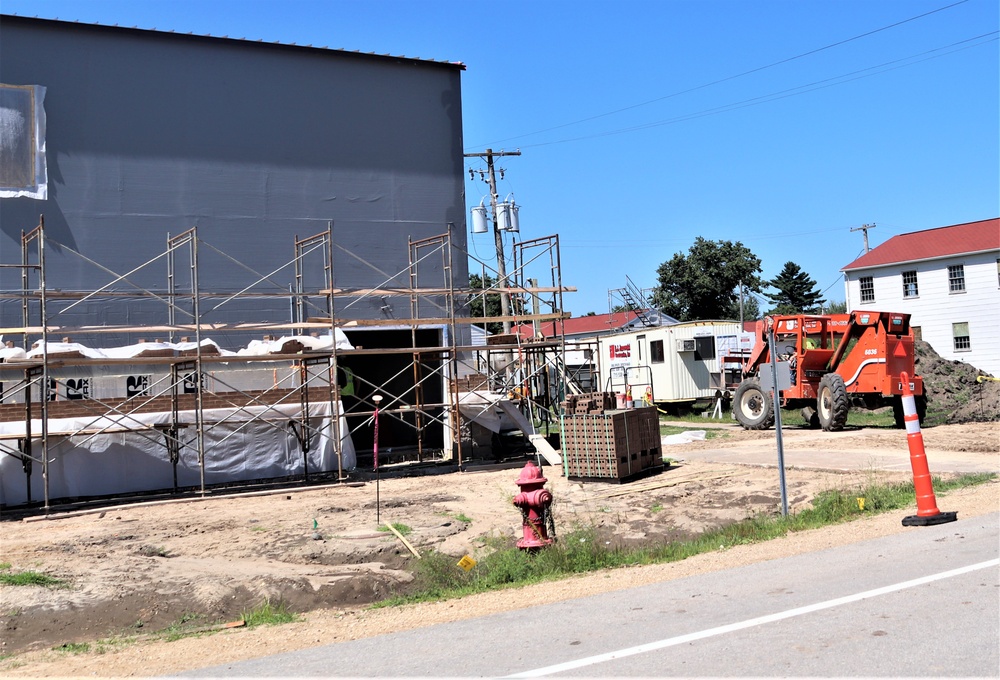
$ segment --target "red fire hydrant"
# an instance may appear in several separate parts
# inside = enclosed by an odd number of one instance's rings
[[[555,529],[550,508],[553,498],[551,493],[543,488],[547,480],[535,464],[528,461],[515,483],[521,487],[521,491],[513,498],[513,503],[522,512],[523,536],[516,544],[519,549],[532,550],[550,545],[555,539]]]

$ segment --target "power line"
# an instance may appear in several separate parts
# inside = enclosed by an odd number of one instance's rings
[[[967,0],[960,1],[891,24],[790,57],[740,73],[722,78],[694,87],[611,111],[536,131],[492,142],[487,146],[493,146],[500,143],[514,139],[521,139],[532,136],[610,116],[697,91],[756,73],[837,47],[955,7],[969,1]]]
[[[994,31],[910,56],[798,86],[672,118],[619,129],[547,142],[522,145],[523,149],[560,144],[628,133],[687,121],[780,100],[878,75],[897,69],[915,65],[931,59],[943,57],[959,51],[996,41],[999,31]],[[984,38],[990,38],[974,45],[966,44]],[[910,63],[902,63],[919,57],[927,57]],[[957,48],[941,54],[934,54],[954,47]],[[876,69],[884,70],[867,74]]]

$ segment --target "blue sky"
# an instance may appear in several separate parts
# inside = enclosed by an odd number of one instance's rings
[[[522,156],[502,159],[501,195],[513,194],[520,208],[521,238],[560,234],[563,282],[579,291],[565,296],[566,308],[576,314],[608,310],[608,290],[624,286],[626,274],[643,289],[656,285],[656,268],[677,252],[686,252],[696,238],[740,241],[762,259],[763,277],[772,278],[791,260],[815,279],[828,300],[844,300],[841,268],[863,252],[862,224],[877,224],[868,234],[873,247],[900,233],[1000,216],[1000,15],[996,0],[701,0],[543,1],[473,2],[453,0],[280,1],[2,0],[0,12],[32,16],[286,42],[466,63],[462,79],[465,151],[521,149]],[[494,251],[492,235],[470,236],[470,249],[487,260]],[[489,190],[477,177],[467,181],[467,204],[474,207]],[[466,167],[483,167],[476,159],[467,159]]]

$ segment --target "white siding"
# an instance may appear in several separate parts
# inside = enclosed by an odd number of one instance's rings
[[[895,264],[874,268],[845,272],[845,288],[848,310],[863,309],[909,313],[911,326],[919,327],[923,338],[944,358],[964,362],[993,375],[1000,375],[1000,280],[997,263],[1000,251],[948,257],[939,259]],[[969,323],[970,350],[954,350],[952,323]],[[957,264],[964,265],[965,292],[949,292],[948,267]],[[902,272],[917,271],[918,297],[903,297]],[[873,276],[875,300],[861,304],[859,278]]]
[[[598,337],[600,359],[601,384],[617,391],[621,384],[611,379],[614,367],[628,367],[628,382],[633,385],[633,399],[641,399],[642,393],[647,382],[651,379],[654,399],[658,402],[687,401],[714,397],[717,390],[724,389],[724,380],[721,372],[718,343],[720,337],[731,338],[734,343],[743,334],[739,322],[705,321],[650,328],[639,331]],[[694,351],[678,351],[677,340],[710,337],[715,356],[711,359],[697,358]],[[657,341],[663,342],[663,361],[654,363],[651,359],[651,344]]]

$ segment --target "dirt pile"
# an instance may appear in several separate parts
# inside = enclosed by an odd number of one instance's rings
[[[1000,420],[1000,382],[993,380],[990,375],[964,362],[944,359],[926,341],[915,341],[916,372],[923,378],[928,399],[926,423],[931,425],[946,423],[988,422]]]

